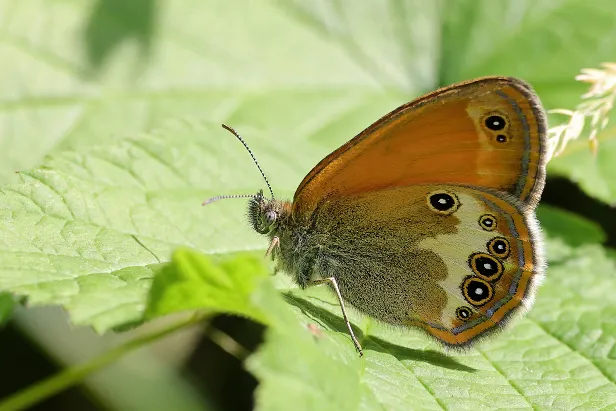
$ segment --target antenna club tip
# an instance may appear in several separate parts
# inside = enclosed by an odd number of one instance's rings
[[[222,122],[221,127],[224,129],[231,132],[233,134],[237,134],[237,133],[234,128]]]

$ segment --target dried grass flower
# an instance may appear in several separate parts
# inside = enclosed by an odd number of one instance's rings
[[[616,63],[603,63],[600,69],[582,69],[580,74],[574,79],[591,84],[589,91],[582,96],[582,101],[575,110],[555,109],[548,112],[568,116],[568,121],[550,128],[548,132],[548,158],[560,155],[570,141],[578,139],[581,135],[589,122],[589,145],[594,155],[598,151],[598,145],[597,136],[600,131],[606,128],[609,120],[609,114],[613,108],[616,97]]]

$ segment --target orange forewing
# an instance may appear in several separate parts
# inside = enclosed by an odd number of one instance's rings
[[[517,79],[501,77],[486,77],[440,89],[400,107],[382,118],[353,139],[323,159],[304,179],[296,191],[293,206],[294,215],[309,214],[316,208],[318,201],[331,195],[342,196],[388,188],[430,183],[450,183],[496,189],[507,193],[532,206],[536,205],[545,180],[546,147],[542,137],[545,133],[546,121],[539,102],[529,86]],[[485,118],[493,112],[507,117],[507,128],[501,132],[494,132],[485,128]],[[502,133],[507,140],[504,144],[495,139]]]

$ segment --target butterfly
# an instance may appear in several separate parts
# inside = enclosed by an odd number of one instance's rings
[[[292,202],[276,199],[266,177],[246,143],[232,128],[225,126],[245,145],[264,178],[272,197],[267,199],[261,191],[249,197],[248,214],[251,227],[271,240],[268,252],[282,270],[289,274],[301,288],[326,282],[337,295],[351,339],[361,356],[362,348],[347,317],[345,303],[380,321],[400,326],[417,327],[447,347],[468,347],[481,338],[501,329],[514,314],[524,312],[532,306],[536,289],[545,272],[542,237],[534,211],[544,188],[547,159],[546,117],[539,98],[528,84],[518,79],[506,77],[484,77],[439,89],[395,109],[323,159],[306,176],[297,189]],[[207,203],[223,198],[242,196],[221,196],[210,199]]]

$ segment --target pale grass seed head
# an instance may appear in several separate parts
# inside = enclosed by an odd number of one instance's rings
[[[591,84],[589,91],[582,96],[582,102],[573,110],[560,109],[550,110],[550,113],[563,115],[568,117],[568,121],[550,128],[548,132],[548,158],[560,155],[569,142],[579,138],[588,124],[589,128],[588,140],[592,152],[596,154],[598,147],[597,134],[607,126],[609,119],[609,114],[613,108],[616,97],[616,63],[603,63],[600,69],[582,69],[580,74],[574,79]]]

